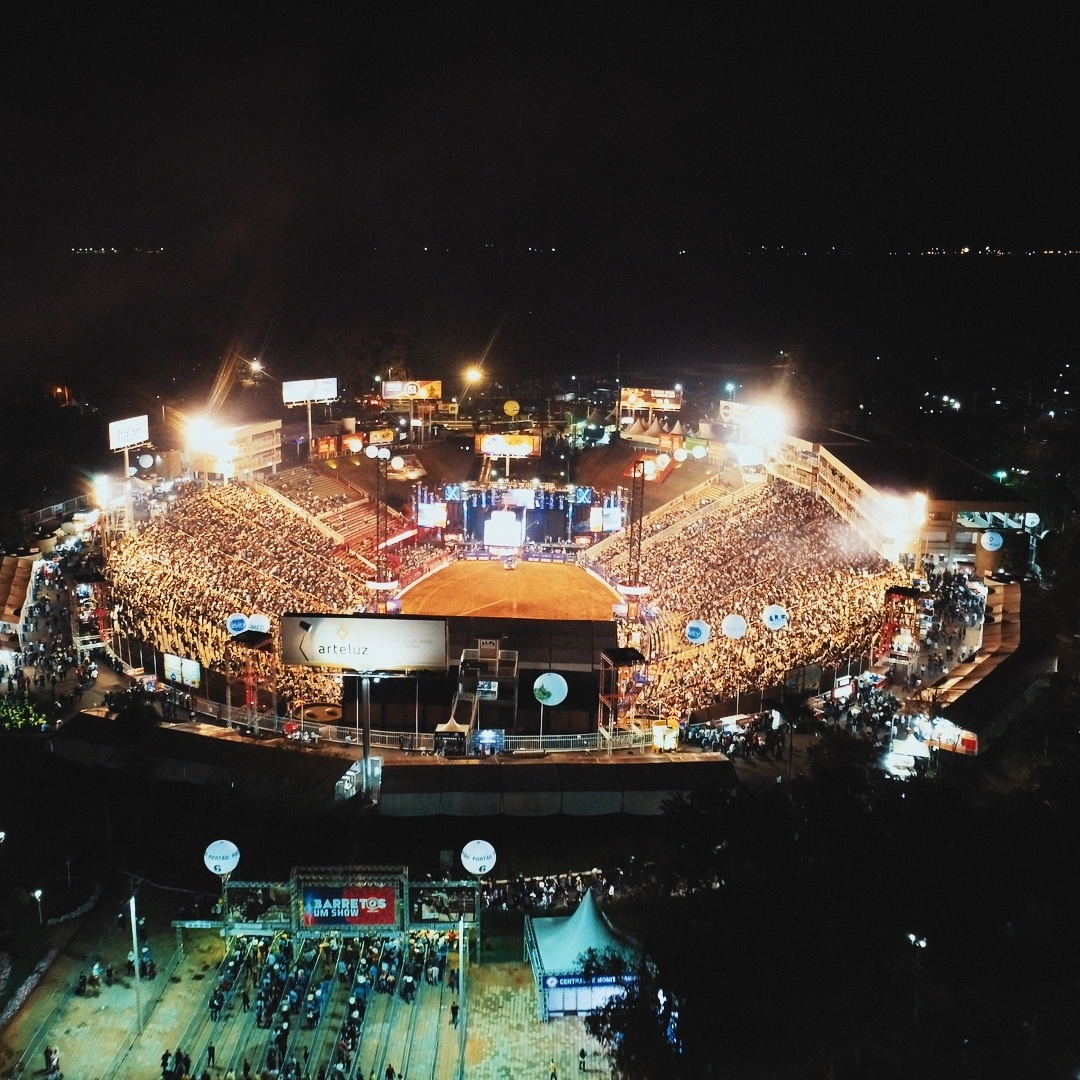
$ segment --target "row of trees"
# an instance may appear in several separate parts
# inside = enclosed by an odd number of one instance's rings
[[[1080,1035],[1071,1019],[1080,1003],[1080,934],[1074,914],[1080,901],[1080,859],[1073,839],[1080,823],[1080,751],[1067,723],[1057,723],[1044,744],[1057,762],[1044,761],[1028,787],[988,800],[960,774],[903,784],[886,779],[875,767],[868,745],[841,732],[825,734],[810,751],[810,772],[785,790],[704,793],[668,804],[666,853],[611,913],[637,937],[649,959],[632,991],[586,1023],[609,1049],[618,1073],[627,1078],[770,1077],[1074,1077],[1080,1061]]]

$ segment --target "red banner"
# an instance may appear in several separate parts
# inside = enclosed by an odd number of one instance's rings
[[[338,887],[326,886],[304,888],[303,896],[303,925],[315,927],[353,926],[357,925],[382,926],[396,924],[395,889],[392,885],[355,885]]]

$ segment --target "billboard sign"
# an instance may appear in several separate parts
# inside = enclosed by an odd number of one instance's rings
[[[395,431],[391,428],[380,428],[371,430],[368,434],[368,445],[387,445],[392,444],[395,440]]]
[[[620,408],[634,410],[643,409],[663,411],[677,411],[681,409],[682,403],[682,390],[627,388],[623,387],[620,393]]]
[[[524,433],[503,433],[491,432],[475,436],[475,452],[489,456],[521,458],[541,456],[541,436]]]
[[[306,927],[329,928],[345,928],[355,926],[395,926],[397,921],[396,892],[394,885],[358,885],[308,885],[303,889],[302,898],[303,904],[302,925]]]
[[[198,689],[201,685],[201,667],[198,661],[179,657],[168,653],[163,653],[164,669],[164,678],[170,682],[185,685],[193,689]]]
[[[475,883],[447,883],[436,885],[409,886],[410,923],[450,924],[457,923],[462,917],[468,925],[477,921],[477,887]]]
[[[148,415],[142,415],[117,421],[109,422],[109,441],[111,450],[118,450],[148,442]]]
[[[442,395],[442,384],[440,380],[417,380],[413,381],[384,381],[381,392],[384,400],[439,400]]]
[[[326,402],[335,400],[338,396],[338,386],[336,377],[304,380],[288,381],[282,383],[283,403],[287,406],[303,404],[310,402]]]
[[[281,618],[281,658],[283,663],[318,668],[339,668],[356,671],[388,671],[445,670],[447,666],[447,628],[445,619],[394,615],[366,614],[349,615],[287,614]]]

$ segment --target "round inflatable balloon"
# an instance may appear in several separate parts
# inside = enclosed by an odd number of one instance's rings
[[[204,863],[210,871],[219,876],[226,876],[234,870],[238,863],[240,855],[239,850],[235,844],[228,840],[217,840],[210,844],[204,852]]]
[[[489,873],[495,864],[496,860],[495,848],[488,842],[484,840],[474,840],[466,844],[462,851],[460,856],[462,864],[468,872],[477,875]]]
[[[246,614],[235,612],[226,617],[226,626],[230,635],[236,636],[244,632],[248,629],[248,619]]]
[[[777,604],[773,604],[765,607],[761,614],[762,620],[768,629],[773,630],[779,630],[785,628],[788,622],[788,614],[785,608]]]
[[[247,618],[247,625],[246,629],[253,632],[266,634],[270,633],[271,623],[269,616],[262,614],[253,614]]]
[[[704,620],[692,620],[687,625],[685,632],[687,640],[692,644],[697,645],[704,644],[709,640],[711,631],[709,626]]]
[[[721,630],[724,636],[731,639],[741,639],[747,634],[748,626],[746,619],[742,616],[738,614],[733,613],[726,616],[723,620],[721,626]]]
[[[149,469],[154,463],[154,459],[152,455],[148,454],[143,454],[138,457],[139,466],[144,469]]]
[[[1003,544],[1003,539],[1000,533],[995,531],[985,531],[980,538],[980,544],[986,550],[991,552],[999,550]]]
[[[567,696],[568,686],[564,677],[558,673],[549,671],[542,674],[534,681],[533,690],[536,700],[543,705],[554,706],[563,702]]]

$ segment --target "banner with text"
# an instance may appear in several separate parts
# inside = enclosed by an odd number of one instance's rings
[[[445,670],[447,666],[447,629],[445,620],[414,616],[367,614],[345,615],[284,614],[281,619],[281,658],[283,663],[313,667],[341,668],[361,672]]]
[[[397,921],[396,893],[394,885],[349,885],[345,886],[307,886],[302,893],[303,906],[302,923],[304,927],[341,928],[360,925],[367,926],[395,926]]]
[[[682,401],[682,389],[658,389],[622,388],[620,395],[620,408],[629,410],[646,409],[660,411],[677,411],[681,409]]]

